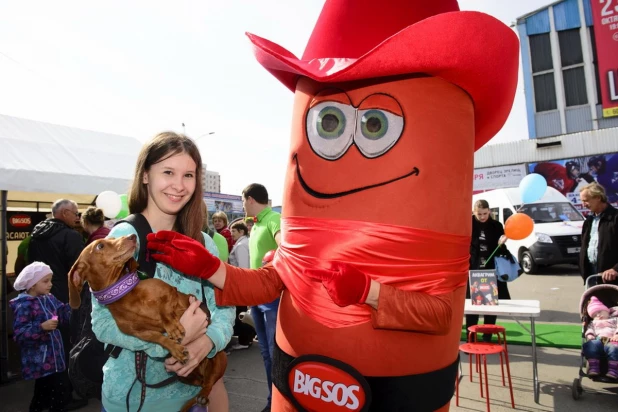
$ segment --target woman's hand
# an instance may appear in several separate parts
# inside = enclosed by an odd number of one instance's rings
[[[187,361],[185,365],[182,364],[172,357],[165,359],[165,365],[166,371],[175,373],[179,376],[184,377],[188,376],[200,363],[208,354],[214,346],[213,341],[205,334],[192,342],[186,345],[186,348],[189,353]]]
[[[58,325],[58,320],[56,319],[50,319],[42,323],[41,324],[41,328],[46,331],[51,331],[56,329]]]
[[[618,334],[617,332],[614,336],[609,339],[612,342],[617,342],[618,344]]]
[[[498,245],[502,245],[509,239],[505,236],[507,235],[502,235],[498,241]]]
[[[185,329],[185,335],[181,343],[183,346],[194,341],[206,333],[209,320],[207,316],[200,307],[201,301],[197,300],[194,296],[190,296],[189,301],[190,305],[180,318],[180,322]]]

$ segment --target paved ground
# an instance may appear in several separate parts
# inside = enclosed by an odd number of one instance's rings
[[[601,412],[618,410],[618,384],[594,383],[585,378],[583,382],[585,392],[579,401],[574,401],[571,396],[571,384],[577,376],[580,359],[579,350],[547,348],[538,348],[541,389],[540,404],[534,403],[532,389],[531,347],[526,346],[509,346],[516,409],[523,411],[549,411],[564,412],[588,410]],[[551,322],[579,323],[578,312],[579,299],[583,290],[583,285],[573,266],[560,266],[551,268],[541,275],[526,275],[509,285],[513,298],[540,300],[542,309],[540,321]],[[265,377],[258,347],[255,345],[248,350],[233,352],[229,359],[225,382],[230,398],[230,410],[234,412],[260,412],[264,406],[267,393]],[[25,412],[32,392],[32,383],[22,382],[0,386],[0,412]],[[463,359],[462,366],[464,374],[460,388],[460,407],[455,406],[455,398],[451,404],[452,411],[486,411],[485,401],[480,398],[477,376],[472,384],[469,380],[467,359]],[[509,392],[501,383],[499,363],[491,362],[489,366],[491,411],[511,411]],[[81,411],[88,412],[100,411],[100,405],[95,401]]]

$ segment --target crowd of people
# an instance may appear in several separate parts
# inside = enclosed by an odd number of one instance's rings
[[[91,298],[87,286],[82,289],[82,307],[70,311],[68,285],[70,271],[85,246],[101,238],[140,234],[131,223],[122,221],[110,228],[102,210],[92,206],[80,214],[76,202],[62,198],[53,204],[50,218],[35,226],[16,262],[17,278],[13,287],[21,293],[9,303],[15,314],[14,339],[22,348],[22,377],[36,380],[29,411],[63,411],[81,408],[89,401],[73,396],[73,384],[67,372],[70,351],[86,332],[104,344],[123,349],[114,356],[110,356],[102,370],[102,382],[99,395],[105,412],[125,411],[128,404],[134,411],[140,404],[147,412],[178,410],[186,401],[196,396],[200,388],[177,381],[160,388],[148,388],[145,397],[129,389],[136,378],[134,362],[135,353],[142,351],[153,361],[148,363],[146,374],[150,382],[161,382],[171,374],[186,376],[205,357],[211,358],[219,352],[247,349],[257,340],[263,360],[269,393],[263,411],[269,411],[271,399],[273,351],[279,299],[249,308],[217,306],[213,285],[188,276],[162,263],[157,263],[153,276],[206,303],[212,315],[212,322],[205,328],[206,314],[192,306],[180,319],[186,331],[184,340],[191,362],[184,364],[166,356],[168,352],[160,346],[121,333],[108,308]],[[281,216],[270,208],[267,189],[261,184],[250,184],[241,192],[246,218],[229,223],[225,212],[215,212],[210,221],[199,189],[203,170],[199,152],[193,140],[170,131],[158,135],[142,148],[129,194],[130,213],[144,216],[152,232],[174,231],[200,242],[213,255],[239,268],[258,269],[267,261],[268,253],[278,248],[281,242]],[[600,272],[605,282],[617,284],[618,270],[618,212],[609,204],[602,186],[595,182],[581,188],[581,199],[591,212],[583,227],[580,269],[584,278]],[[493,256],[509,257],[503,225],[491,217],[489,204],[483,199],[473,205],[470,269],[494,269]],[[610,362],[609,377],[618,377],[616,319],[617,310],[592,302],[587,309],[594,320],[585,335],[589,339],[583,349],[590,362],[590,374],[596,374],[595,359],[608,356]],[[216,412],[229,410],[227,392],[221,379],[214,386],[209,398],[209,410]],[[498,299],[510,299],[507,282],[499,281]],[[241,321],[239,315],[250,310],[253,326]],[[478,324],[478,316],[468,315],[465,321],[467,327]],[[484,323],[495,324],[496,317],[485,316]],[[138,244],[135,259],[147,246]],[[490,341],[492,335],[483,335],[483,340]],[[231,344],[233,335],[238,337],[237,343]]]

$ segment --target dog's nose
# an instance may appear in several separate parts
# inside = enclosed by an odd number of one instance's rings
[[[136,241],[137,238],[135,234],[130,234],[132,235],[128,235],[127,237],[129,240]]]

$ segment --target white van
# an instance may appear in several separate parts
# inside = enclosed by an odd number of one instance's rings
[[[543,197],[538,201],[526,204],[519,210],[522,203],[518,188],[497,189],[473,195],[473,203],[480,199],[486,200],[489,204],[492,217],[503,224],[515,212],[525,213],[533,219],[535,225],[532,234],[526,238],[520,241],[509,239],[506,243],[508,250],[517,257],[525,273],[535,273],[539,267],[563,263],[578,264],[581,245],[581,235],[584,218],[580,212],[569,202],[567,198],[555,189],[548,187]]]

